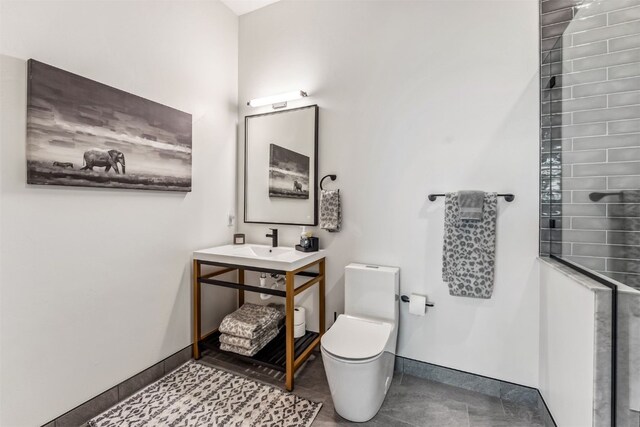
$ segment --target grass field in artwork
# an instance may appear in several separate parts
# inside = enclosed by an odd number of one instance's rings
[[[117,174],[112,171],[108,172],[74,169],[62,167],[39,161],[27,161],[28,182],[31,184],[89,186],[98,187],[139,189],[170,191],[191,191],[191,179],[158,175],[133,173],[127,174]]]

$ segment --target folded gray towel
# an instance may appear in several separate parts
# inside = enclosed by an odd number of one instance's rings
[[[284,318],[284,306],[280,305],[259,305],[247,303],[234,312],[226,316],[220,324],[219,332],[244,338],[253,339],[260,337],[264,332],[266,328],[272,327],[273,322],[278,322]]]
[[[263,348],[273,339],[278,335],[278,329],[273,329],[262,337],[251,347],[247,348],[247,347],[229,344],[223,341],[225,334],[220,334],[220,349],[224,351],[234,352],[235,353],[250,357],[255,355],[257,353]]]
[[[460,219],[465,220],[471,220],[480,221],[482,218],[484,198],[484,192],[480,191],[459,191],[458,194],[460,209]]]
[[[497,206],[497,193],[486,193],[484,197],[484,205],[481,221],[460,221],[460,214],[459,195],[455,193],[447,193],[445,199],[445,216],[443,254],[443,281],[448,283],[450,295],[480,298],[491,298],[494,281],[495,251]]]
[[[265,339],[265,337],[270,337],[272,338],[276,336],[278,332],[278,323],[274,322],[264,329],[260,336],[252,339],[240,337],[223,333],[221,334],[219,339],[221,343],[223,343],[235,346],[244,348],[249,350],[254,348],[260,345]]]
[[[340,195],[339,190],[321,190],[320,222],[320,227],[330,232],[338,232],[341,228],[342,219],[340,199]]]

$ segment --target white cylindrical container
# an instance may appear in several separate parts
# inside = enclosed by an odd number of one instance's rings
[[[298,325],[294,325],[294,338],[299,338],[303,337],[306,333],[306,326],[305,324],[302,324]]]
[[[294,338],[299,338],[305,335],[306,331],[306,311],[304,307],[294,307]]]

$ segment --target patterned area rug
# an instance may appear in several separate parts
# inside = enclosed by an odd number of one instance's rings
[[[178,427],[213,426],[274,426],[309,427],[321,409],[322,404],[304,399],[275,387],[268,386],[249,379],[191,361],[88,422],[93,427],[157,426]]]

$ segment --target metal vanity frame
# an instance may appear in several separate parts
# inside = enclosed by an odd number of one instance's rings
[[[321,338],[325,331],[325,257],[319,259],[292,271],[279,270],[194,259],[193,264],[193,357],[198,360],[201,356],[201,348],[207,348],[221,352],[219,345],[219,331],[216,329],[203,335],[201,329],[201,284],[206,284],[238,289],[238,306],[244,305],[244,291],[255,292],[285,297],[285,330],[253,357],[244,356],[228,352],[224,352],[240,359],[286,372],[286,389],[291,392],[294,387],[294,373],[307,359],[315,348],[319,346]],[[294,339],[294,297],[307,290],[317,283],[319,287],[319,333],[308,331],[302,338]],[[285,276],[286,291],[282,291],[245,283],[245,271],[279,274]],[[218,276],[238,270],[238,283],[217,279]],[[207,274],[202,274],[203,266],[221,267],[221,269]],[[305,283],[295,286],[295,276],[310,277]],[[317,266],[318,272],[308,270]],[[285,348],[282,352],[283,343]]]

